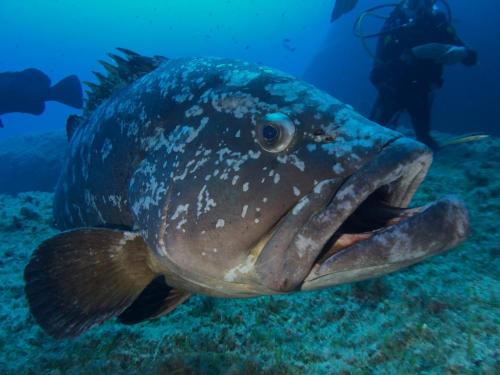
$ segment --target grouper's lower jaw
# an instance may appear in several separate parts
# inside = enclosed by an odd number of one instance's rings
[[[324,257],[313,268],[301,286],[301,290],[313,290],[380,276],[403,268],[419,262],[426,258],[443,252],[457,245],[467,237],[469,226],[468,213],[463,203],[454,197],[446,197],[424,208],[419,212],[408,218],[403,220],[396,224],[377,231],[368,236],[341,250],[331,251],[333,255]]]
[[[405,208],[424,179],[432,162],[432,153],[426,146],[406,138],[399,138],[390,143],[340,186],[332,187],[328,179],[319,184],[314,192],[303,198],[281,223],[261,252],[255,266],[260,282],[269,289],[280,293],[303,289],[315,289],[377,276],[402,268],[453,246],[466,236],[468,225],[467,213],[463,205],[454,199],[444,199],[423,209],[412,211],[413,216],[408,213],[363,232],[349,232],[349,223],[356,220],[359,210],[368,202],[379,202],[389,206]],[[354,236],[355,240],[340,248],[334,240],[346,233]],[[336,252],[331,250],[332,242]]]

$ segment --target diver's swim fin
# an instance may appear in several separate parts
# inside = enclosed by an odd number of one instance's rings
[[[335,21],[345,14],[349,12],[355,8],[358,2],[358,0],[336,0],[334,8],[331,17],[331,22]]]
[[[71,75],[66,77],[50,88],[48,96],[46,100],[56,101],[75,108],[80,109],[83,107],[83,100],[82,87],[80,81],[76,75]]]

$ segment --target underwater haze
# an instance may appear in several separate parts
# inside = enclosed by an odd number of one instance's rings
[[[372,60],[352,33],[352,25],[359,12],[348,14],[332,25],[329,21],[333,0],[278,0],[272,1],[248,0],[124,1],[45,1],[27,0],[21,2],[4,0],[0,4],[0,20],[9,37],[3,39],[0,71],[19,70],[34,66],[47,73],[54,82],[69,74],[76,74],[83,80],[94,80],[91,71],[100,69],[96,61],[117,47],[124,47],[146,54],[159,54],[169,57],[194,56],[219,56],[241,58],[275,67],[308,80],[368,115],[376,93],[368,79]],[[499,3],[494,0],[482,0],[473,4],[465,0],[452,0],[454,24],[465,41],[479,51],[479,68],[467,69],[462,66],[446,68],[445,87],[436,94],[434,128],[454,133],[484,132],[499,135],[500,101],[500,73],[498,69],[500,51],[497,47]],[[40,117],[13,114],[3,116],[8,127],[0,132],[0,139],[14,134],[63,127],[67,115],[74,112],[50,101],[46,112]],[[358,10],[382,3],[370,0],[360,0]],[[375,32],[381,23],[369,25]]]
[[[400,374],[500,374],[500,47],[500,1],[449,0],[458,35],[479,54],[476,66],[445,65],[444,86],[435,91],[430,135],[440,147],[433,151],[418,141],[409,117],[404,114],[395,130],[367,121],[378,93],[370,81],[376,39],[368,39],[366,47],[353,34],[353,23],[365,9],[385,3],[381,0],[358,0],[355,9],[331,23],[334,0],[0,0],[0,23],[3,33],[0,63],[0,95],[2,74],[36,67],[54,83],[75,74],[84,84],[83,110],[48,100],[43,114],[0,113],[0,241],[0,374],[187,374],[191,375]],[[370,17],[364,24],[366,32],[379,32],[384,19]],[[101,61],[117,65],[107,72]]]
[[[329,20],[332,4],[330,0],[314,0],[314,7],[308,0],[277,0],[272,2],[263,0],[219,0],[211,1],[195,0],[177,1],[173,0],[119,1],[42,1],[30,0],[21,2],[4,0],[0,4],[0,20],[9,37],[3,40],[0,71],[19,70],[31,67],[36,67],[47,73],[54,82],[70,74],[76,74],[84,81],[93,81],[92,70],[102,70],[97,62],[118,47],[124,47],[146,55],[161,55],[171,58],[190,56],[214,56],[238,58],[261,63],[300,76],[322,43],[330,27]],[[1,139],[13,134],[51,129],[63,129],[68,113],[76,113],[54,103],[49,103],[46,112],[40,117],[13,114],[2,116],[6,127],[0,134]]]

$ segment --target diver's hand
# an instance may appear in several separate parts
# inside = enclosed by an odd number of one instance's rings
[[[468,66],[472,66],[477,65],[478,61],[478,56],[477,51],[476,51],[472,49],[468,49],[468,53],[466,57],[462,62],[464,65]]]
[[[431,43],[423,45],[412,48],[412,54],[419,59],[428,60],[433,60],[435,63],[447,65],[457,64],[465,61],[469,54],[469,50],[465,47],[446,44],[436,43]]]

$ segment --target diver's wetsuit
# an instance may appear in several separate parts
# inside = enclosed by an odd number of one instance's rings
[[[405,110],[409,113],[418,140],[435,149],[437,145],[430,135],[430,128],[432,97],[433,88],[440,88],[443,83],[443,66],[430,60],[423,60],[415,58],[411,51],[413,47],[433,43],[451,44],[464,47],[464,43],[459,37],[442,12],[431,11],[418,15],[414,20],[410,20],[398,5],[385,23],[377,46],[376,59],[370,78],[379,93],[371,115],[372,120],[383,125],[388,125],[396,115]],[[462,62],[466,65],[476,65],[477,56],[475,51],[469,50],[467,58]]]

